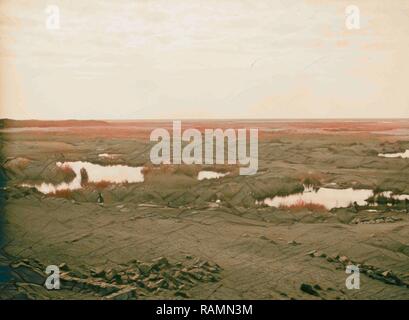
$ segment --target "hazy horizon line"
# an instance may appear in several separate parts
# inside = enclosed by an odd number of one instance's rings
[[[111,118],[89,118],[83,119],[71,118],[57,119],[35,118],[24,118],[20,119],[14,118],[9,118],[0,118],[0,121],[8,120],[15,121],[108,121],[112,122],[117,121],[117,122],[134,121],[177,121],[175,120],[184,121],[223,121],[227,120],[240,121],[332,121],[336,120],[341,121],[350,121],[354,120],[359,121],[377,121],[381,120],[396,121],[409,121],[409,117],[405,118],[395,118],[377,117],[369,118],[347,117],[319,118],[138,118],[123,118],[119,119]]]

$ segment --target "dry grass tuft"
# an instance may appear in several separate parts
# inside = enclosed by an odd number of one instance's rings
[[[307,186],[308,187],[320,187],[324,178],[324,177],[322,174],[318,173],[310,173],[305,175],[299,176],[299,178],[303,185]]]
[[[90,186],[95,188],[99,190],[105,189],[114,183],[104,180],[100,180],[102,181],[87,183],[87,186]]]
[[[55,192],[47,194],[49,195],[49,196],[61,198],[68,199],[72,199],[72,191],[68,189],[63,189],[61,190],[56,190]]]
[[[76,175],[73,169],[67,165],[62,165],[64,166],[57,167],[57,177],[61,177],[62,181],[67,182],[68,182],[72,181],[75,177]]]
[[[306,209],[310,211],[317,212],[325,212],[328,210],[327,209],[324,205],[310,202],[306,202],[302,200],[298,200],[295,204],[289,205],[280,205],[279,209],[284,209],[294,211],[301,211]]]
[[[120,183],[118,183],[105,180],[100,180],[102,181],[94,182],[87,182],[87,183],[83,185],[83,187],[88,188],[95,189],[99,191],[101,191],[109,187],[114,185],[117,186],[125,186],[129,184],[128,180]]]

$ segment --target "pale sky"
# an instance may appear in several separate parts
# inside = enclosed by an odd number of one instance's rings
[[[0,118],[33,119],[68,119],[237,118],[409,118],[409,0],[166,0],[0,0]],[[345,8],[351,4],[359,7],[361,16],[361,29],[349,31],[345,25]],[[60,7],[60,30],[46,29],[46,7],[51,4]]]

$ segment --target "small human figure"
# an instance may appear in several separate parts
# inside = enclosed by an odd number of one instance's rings
[[[97,203],[101,205],[105,204],[104,203],[104,200],[102,195],[99,191],[98,194]]]
[[[355,210],[355,212],[358,212],[359,210],[359,206],[356,201],[354,201],[353,206]]]
[[[85,168],[81,168],[80,172],[81,182],[80,182],[82,187],[86,186],[88,184],[89,180],[88,174]]]

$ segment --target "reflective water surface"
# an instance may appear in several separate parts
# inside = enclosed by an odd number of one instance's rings
[[[210,171],[200,171],[198,174],[198,180],[213,179],[217,179],[225,176],[229,174],[230,173],[221,173]]]
[[[348,207],[355,202],[359,205],[365,205],[367,204],[366,200],[373,195],[373,191],[368,189],[353,190],[352,188],[344,189],[320,188],[317,190],[305,187],[303,192],[286,196],[277,196],[273,198],[267,198],[256,203],[263,204],[274,207],[289,206],[294,205],[301,202],[308,203],[320,204],[324,206],[328,209],[344,207]]]
[[[85,169],[88,177],[88,182],[95,183],[103,181],[114,183],[120,183],[129,182],[127,183],[144,182],[144,177],[142,171],[143,167],[134,167],[122,165],[103,166],[101,165],[95,164],[88,162],[77,161],[73,162],[57,162],[57,166],[70,168],[75,172],[76,176],[72,181],[67,183],[65,182],[59,184],[45,183],[45,182],[38,185],[30,185],[26,184],[22,186],[34,187],[41,192],[46,194],[55,192],[59,190],[73,190],[82,188],[81,183],[81,169]]]
[[[394,158],[399,158],[397,157],[404,158],[409,158],[409,150],[404,151],[406,152],[398,153],[388,153],[384,154],[380,153],[378,155],[379,157]]]

